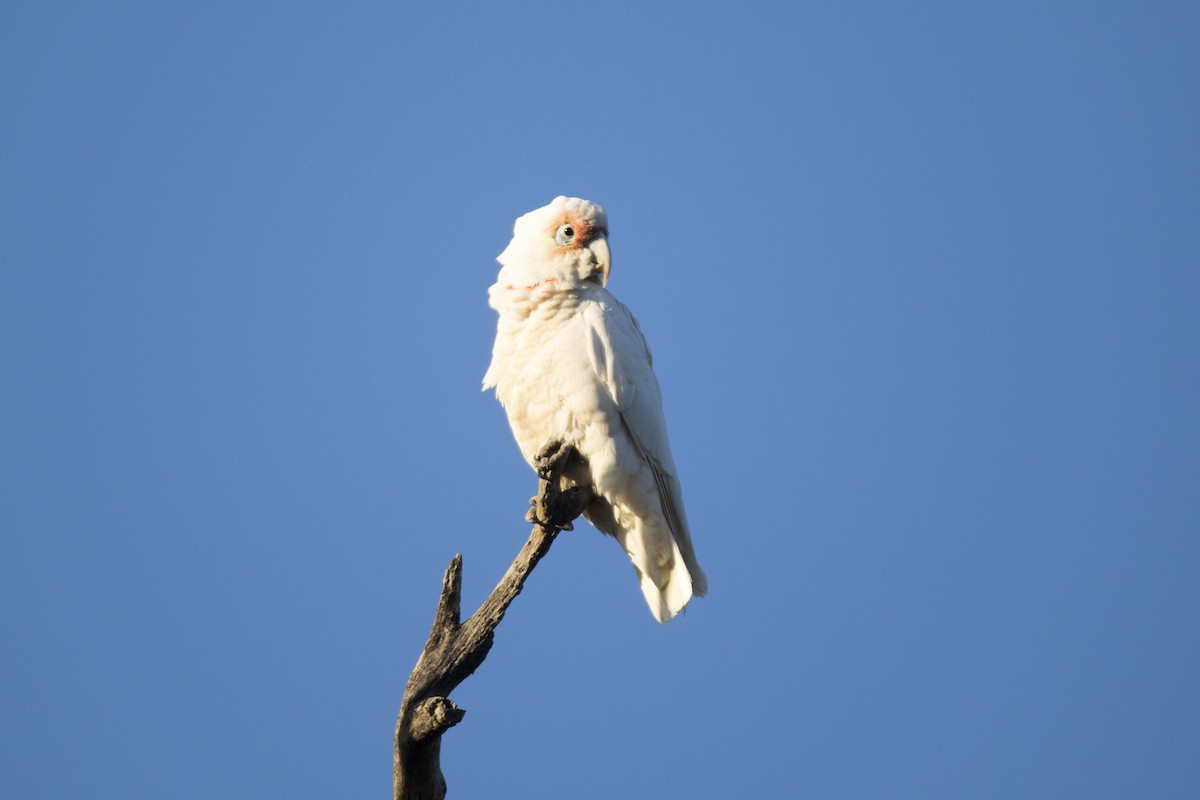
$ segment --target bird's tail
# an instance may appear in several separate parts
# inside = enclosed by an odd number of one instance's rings
[[[640,524],[635,524],[628,530],[618,533],[617,537],[633,564],[638,575],[641,588],[651,612],[660,623],[668,622],[684,608],[693,596],[693,578],[688,569],[688,564],[675,541],[668,531],[652,531]],[[704,580],[701,572],[700,580]]]

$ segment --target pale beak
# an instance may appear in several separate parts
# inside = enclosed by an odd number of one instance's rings
[[[602,280],[602,286],[606,286],[610,271],[611,263],[611,255],[607,241],[604,236],[598,236],[590,242],[587,246],[593,253],[600,271]]]

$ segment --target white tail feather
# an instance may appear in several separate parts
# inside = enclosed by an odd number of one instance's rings
[[[669,567],[657,565],[650,557],[649,550],[643,538],[647,532],[640,524],[634,526],[631,530],[619,533],[617,537],[633,564],[638,575],[641,589],[653,616],[661,623],[667,622],[679,613],[688,603],[693,595],[692,579],[680,549],[669,534],[665,537],[669,543],[671,558]]]

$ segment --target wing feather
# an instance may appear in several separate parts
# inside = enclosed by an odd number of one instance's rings
[[[652,368],[652,357],[640,327],[628,309],[609,295],[601,302],[589,303],[583,312],[591,340],[590,352],[595,373],[610,393],[619,410],[621,421],[642,460],[650,467],[663,515],[691,576],[694,594],[703,595],[706,590],[706,579],[696,560],[682,501],[682,495],[667,435],[660,389]]]

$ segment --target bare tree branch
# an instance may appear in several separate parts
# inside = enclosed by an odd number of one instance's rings
[[[471,617],[460,623],[462,555],[456,555],[446,571],[430,637],[408,681],[397,720],[394,751],[394,800],[443,800],[447,785],[440,768],[441,735],[462,720],[465,712],[447,696],[482,664],[494,641],[494,631],[537,563],[546,555],[560,530],[570,530],[592,495],[587,487],[560,488],[561,476],[569,460],[579,457],[572,447],[552,441],[538,457],[539,489],[527,518],[535,524],[530,537],[491,594]]]

